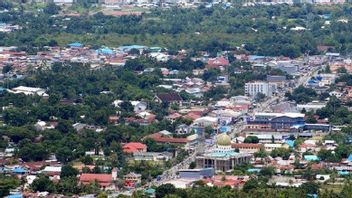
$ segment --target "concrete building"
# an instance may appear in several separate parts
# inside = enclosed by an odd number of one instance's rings
[[[272,143],[266,143],[268,144],[264,144],[264,147],[265,151],[270,152],[274,150],[275,149],[281,148],[285,148],[288,149],[289,147],[290,146],[286,144]]]
[[[279,69],[282,71],[287,73],[288,74],[294,75],[295,74],[298,72],[300,65],[300,63],[298,63],[291,61],[277,61],[276,63],[276,67],[273,67]]]
[[[280,87],[284,87],[287,82],[286,76],[270,75],[268,75],[266,81],[267,79],[267,82],[271,83],[275,83]]]
[[[23,86],[20,86],[16,87],[10,90],[7,90],[11,93],[18,94],[33,95],[37,95],[45,97],[48,97],[48,94],[47,94],[45,89],[34,87],[27,87]]]
[[[297,104],[297,108],[300,112],[301,111],[304,109],[308,112],[311,111],[315,112],[317,110],[325,107],[326,106],[326,102],[322,102],[315,101],[305,104]]]
[[[275,134],[260,134],[256,135],[252,135],[250,136],[254,136],[258,137],[259,141],[259,143],[264,144],[269,144],[273,142],[274,140],[274,143],[280,143],[282,142],[284,138],[283,139],[283,135],[277,134],[273,135]]]
[[[171,159],[172,159],[172,153],[168,152],[136,152],[134,153],[133,154],[134,160],[141,161],[167,161]]]
[[[277,85],[276,83],[272,83],[261,81],[257,81],[253,82],[250,82],[245,84],[245,93],[250,96],[254,97],[259,93],[261,93],[265,95],[265,96],[269,96],[269,97],[276,93],[277,89]]]
[[[137,173],[132,172],[128,174],[123,177],[125,183],[125,187],[130,187],[128,188],[134,187],[138,184],[142,183],[141,182],[141,174],[137,174]]]
[[[214,169],[212,168],[202,168],[200,169],[182,169],[178,171],[179,175],[180,178],[193,179],[200,180],[198,179],[211,178],[213,175],[214,177]]]
[[[294,126],[304,126],[305,122],[304,117],[306,115],[299,113],[257,113],[252,117],[248,119],[247,118],[247,123],[250,124],[255,124],[268,125],[273,129],[277,130],[284,129],[289,129]]]
[[[262,147],[262,145],[260,144],[244,143],[234,143],[236,144],[232,144],[232,148],[237,149],[238,149],[239,153],[248,153],[252,154],[258,152]]]
[[[217,140],[216,147],[210,150],[206,151],[203,155],[199,156],[196,157],[196,160],[197,168],[214,168],[216,172],[217,171],[221,171],[224,172],[233,170],[234,167],[241,164],[248,163],[249,163],[250,160],[252,155],[251,154],[243,153],[237,153],[231,146],[231,138],[225,133],[223,133],[217,136]]]

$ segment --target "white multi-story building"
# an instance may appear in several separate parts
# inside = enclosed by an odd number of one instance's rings
[[[245,93],[250,96],[255,96],[259,93],[261,93],[267,96],[272,96],[275,92],[276,94],[277,89],[277,85],[276,83],[272,83],[260,81],[256,81],[254,82],[250,82],[245,84]]]

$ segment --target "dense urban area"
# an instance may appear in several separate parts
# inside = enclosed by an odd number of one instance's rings
[[[13,198],[41,197],[120,198],[143,198],[148,197],[169,198],[352,198],[352,4],[343,0],[201,1],[171,0],[0,0],[0,197]]]

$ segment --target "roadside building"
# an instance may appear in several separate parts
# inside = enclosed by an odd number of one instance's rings
[[[245,93],[250,96],[254,97],[258,95],[259,93],[263,94],[268,97],[273,96],[277,91],[277,85],[276,83],[272,83],[261,81],[255,81],[251,82],[245,83]]]
[[[244,143],[233,143],[231,148],[238,149],[239,153],[248,153],[252,154],[259,151],[262,147],[262,145],[260,144]]]
[[[217,171],[221,171],[224,172],[233,170],[234,167],[241,164],[248,163],[251,157],[251,154],[239,153],[238,153],[234,151],[236,150],[231,147],[231,138],[225,133],[223,133],[217,136],[217,138],[216,147],[212,149],[207,151],[202,155],[196,157],[196,163],[198,168],[213,168]]]
[[[157,94],[154,98],[154,101],[158,103],[162,103],[165,102],[163,103],[173,104],[177,104],[181,106],[182,106],[182,102],[183,100],[179,94],[177,93],[159,93],[161,94]]]
[[[139,161],[167,161],[173,158],[173,154],[169,152],[134,152],[133,155],[133,159]]]
[[[133,172],[132,172],[128,174],[123,177],[124,178],[125,186],[131,188],[131,187],[135,187],[137,185],[141,183],[141,174],[137,174]]]
[[[201,168],[199,169],[182,169],[177,172],[180,174],[178,174],[180,178],[193,179],[197,179],[212,178],[210,177],[214,176],[214,169],[212,168]]]
[[[324,108],[326,106],[326,102],[312,101],[312,102],[304,104],[297,104],[297,109],[300,111],[304,110],[303,109],[307,111],[308,112],[312,111],[314,112],[319,109]]]
[[[116,178],[117,174],[116,175],[116,170],[114,170],[113,169],[112,174],[105,174],[87,173],[83,173],[81,174],[79,179],[80,183],[86,185],[90,184],[94,182],[97,182],[101,188],[101,189],[108,190],[112,190],[116,189],[116,187],[114,183],[112,182],[117,179]]]
[[[275,83],[279,86],[277,87],[284,87],[286,85],[287,81],[286,76],[270,75],[268,75],[266,81],[270,83]]]
[[[123,152],[126,153],[132,154],[138,152],[146,152],[147,150],[147,145],[137,142],[129,142],[131,143],[127,143],[123,145]]]
[[[247,120],[248,125],[249,124],[259,124],[270,125],[271,128],[274,129],[278,130],[285,129],[289,130],[292,126],[304,126],[305,122],[304,118],[304,114],[298,113],[255,113],[255,115]]]

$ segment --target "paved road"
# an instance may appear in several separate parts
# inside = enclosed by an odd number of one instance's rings
[[[164,171],[162,175],[160,175],[159,180],[156,179],[152,181],[149,185],[154,185],[158,186],[167,181],[178,178],[177,177],[177,172],[182,169],[188,169],[190,164],[195,161],[197,155],[206,151],[204,150],[210,149],[212,145],[207,144],[203,142],[201,142],[195,147],[193,152],[186,158],[183,161],[169,169],[165,171]]]

